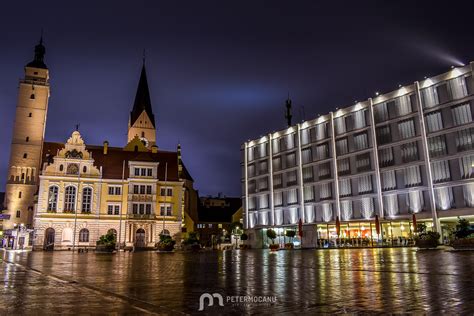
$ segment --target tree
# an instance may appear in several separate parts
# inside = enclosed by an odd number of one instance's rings
[[[248,235],[246,233],[242,233],[240,236],[240,238],[242,241],[246,241],[248,239]]]
[[[272,229],[268,229],[266,233],[267,237],[272,240],[272,244],[274,244],[274,240],[277,236],[275,231]]]
[[[458,223],[456,226],[455,236],[460,239],[464,238],[470,235],[471,234],[470,225],[469,221],[463,218],[458,217]]]
[[[285,234],[287,238],[288,237],[289,237],[291,242],[293,241],[293,239],[296,235],[296,231],[294,230],[287,230]]]

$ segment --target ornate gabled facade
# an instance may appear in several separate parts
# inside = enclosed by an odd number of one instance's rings
[[[43,59],[45,50],[41,40],[35,50],[35,59],[25,67],[25,79],[21,80],[10,162],[10,172],[7,183],[6,201],[7,213],[11,217],[4,222],[7,245],[14,249],[36,248],[49,250],[94,247],[100,236],[113,231],[122,247],[153,247],[161,234],[169,234],[179,241],[186,232],[191,232],[194,226],[193,215],[197,208],[197,196],[192,179],[182,162],[180,144],[176,151],[157,150],[155,120],[152,109],[145,68],[143,64],[135,99],[128,126],[128,141],[124,147],[111,147],[106,140],[100,147],[86,144],[78,130],[74,131],[66,143],[44,142],[44,135],[49,94],[49,74]]]

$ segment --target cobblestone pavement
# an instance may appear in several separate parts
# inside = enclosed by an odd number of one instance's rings
[[[339,313],[387,313],[474,314],[474,284],[473,280],[474,252],[455,252],[436,250],[422,251],[411,248],[399,249],[388,249],[294,250],[272,253],[267,250],[255,250],[189,253],[162,253],[148,252],[105,254],[61,252],[0,252],[1,271],[0,276],[4,283],[0,291],[0,314],[125,314],[138,314],[149,313],[173,315],[182,313],[189,314],[274,314],[279,313],[296,314]],[[204,293],[220,293],[223,297],[225,307],[220,307],[216,298],[212,307],[205,306],[204,312],[198,312],[200,295]],[[259,302],[249,303],[231,301],[231,296],[276,296],[276,303]]]

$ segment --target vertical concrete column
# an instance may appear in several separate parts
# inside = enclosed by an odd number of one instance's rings
[[[274,196],[273,175],[273,163],[272,165],[273,157],[273,144],[272,133],[268,134],[269,150],[269,154],[268,152],[269,157],[268,161],[269,167],[269,174],[270,198],[271,220],[270,226],[271,225],[275,225],[275,217],[274,200]]]
[[[381,181],[381,177],[379,164],[378,153],[378,146],[377,142],[376,133],[374,113],[373,106],[373,102],[372,98],[368,98],[369,106],[369,110],[371,126],[372,139],[374,160],[375,171],[375,175],[377,188],[377,192],[379,212],[380,218],[384,218],[383,199],[382,194]]]
[[[305,222],[304,205],[305,207],[304,200],[304,188],[303,181],[302,164],[302,160],[301,139],[301,124],[297,124],[297,150],[298,172],[298,178],[297,176],[299,188],[300,208],[300,213],[301,217],[300,217],[303,223]]]
[[[420,125],[421,129],[421,135],[425,160],[425,165],[427,174],[429,189],[430,204],[435,231],[441,232],[440,225],[437,214],[434,190],[432,176],[432,172],[429,153],[427,138],[427,134],[425,124],[423,112],[423,108],[420,89],[418,80],[414,83],[415,89],[415,93],[418,106],[419,118]]]
[[[331,139],[331,144],[333,155],[333,160],[332,158],[333,163],[334,177],[335,199],[336,209],[336,215],[341,219],[340,208],[339,188],[338,177],[337,163],[336,146],[335,141],[336,135],[335,137],[334,120],[334,113],[330,111],[330,117]]]

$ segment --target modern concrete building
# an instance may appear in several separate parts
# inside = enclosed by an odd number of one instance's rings
[[[474,220],[474,125],[473,121],[474,103],[473,62],[469,65],[454,68],[443,74],[425,79],[355,104],[247,142],[242,145],[242,185],[245,227],[249,230],[250,243],[258,247],[268,243],[264,233],[267,228],[275,228],[280,235],[287,228],[295,228],[301,219],[303,226],[303,247],[327,246],[336,240],[336,220],[340,221],[340,237],[355,245],[365,245],[374,243],[405,244],[413,232],[413,219],[426,222],[427,226],[446,236],[459,215]],[[377,235],[376,222],[380,223],[380,234]]]

